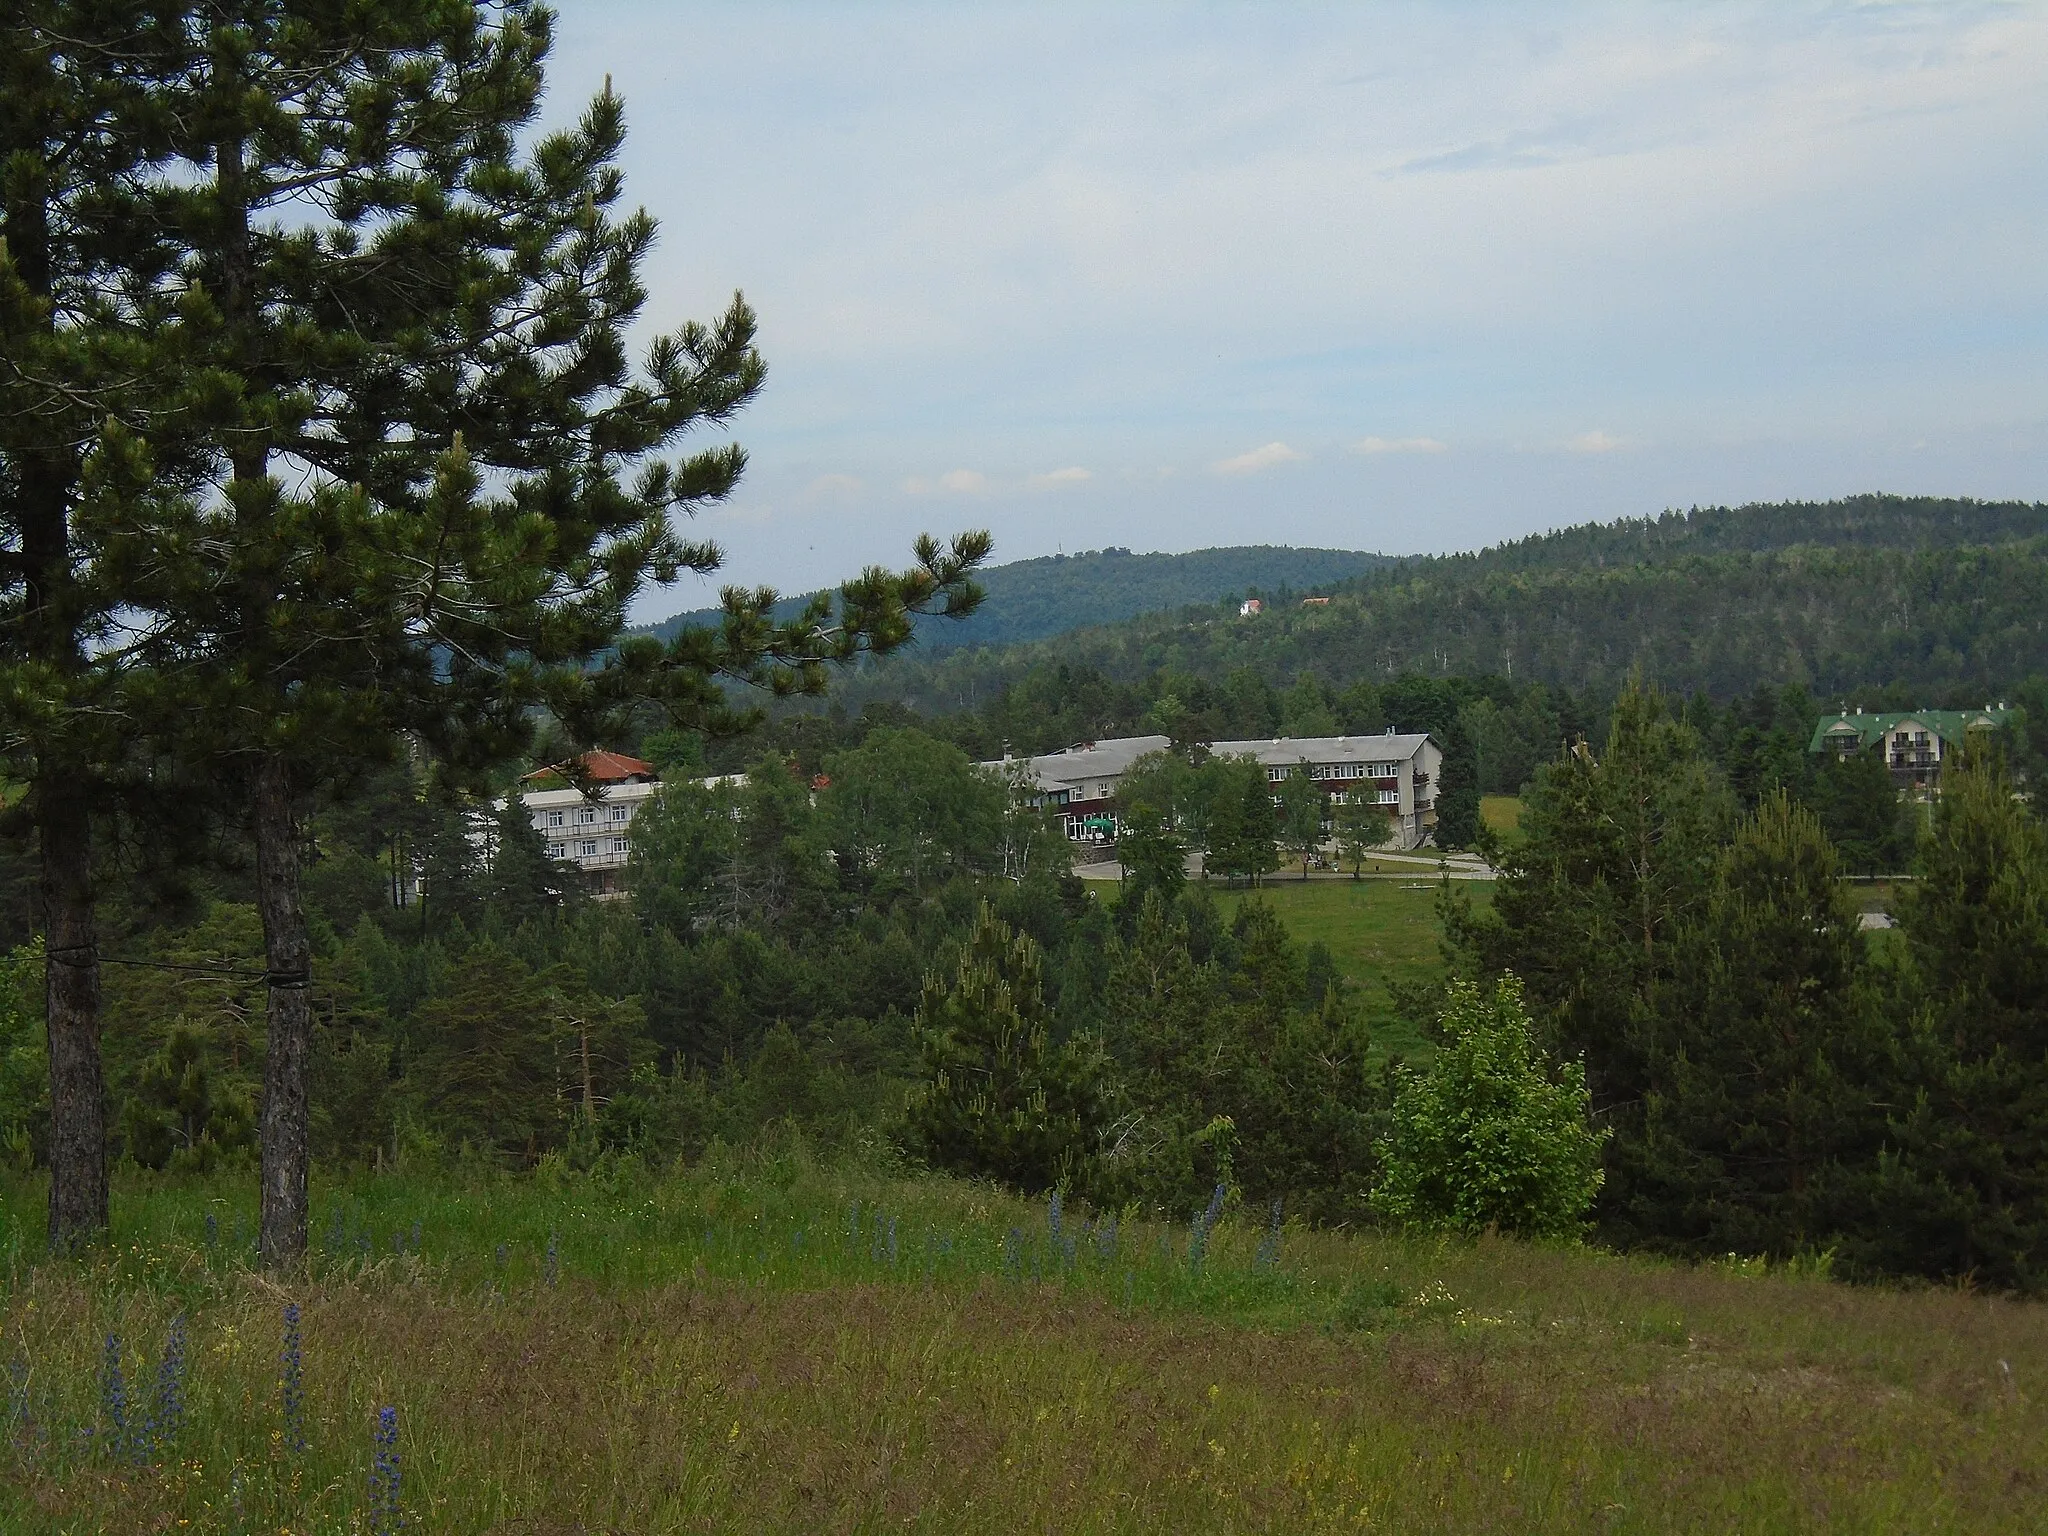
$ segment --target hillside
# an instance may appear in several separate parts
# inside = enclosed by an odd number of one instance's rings
[[[1518,1532],[1821,1531],[2028,1532],[2048,1465],[2048,1312],[1959,1288],[1857,1289],[1821,1277],[1826,1260],[1782,1267],[1737,1259],[1693,1266],[1492,1237],[1461,1241],[1269,1227],[1265,1210],[1228,1211],[1212,1233],[1016,1199],[986,1185],[825,1166],[797,1139],[778,1151],[710,1157],[688,1170],[527,1179],[356,1172],[322,1184],[307,1270],[280,1284],[247,1269],[253,1180],[117,1176],[116,1231],[105,1255],[18,1266],[0,1305],[13,1356],[12,1432],[0,1450],[0,1528],[28,1532],[310,1531]],[[0,1214],[17,1246],[39,1221],[40,1191],[0,1174]]]
[[[942,713],[988,697],[1042,663],[1094,669],[1120,680],[1166,668],[1213,680],[1245,667],[1276,683],[1308,671],[1339,682],[1401,675],[1500,675],[1577,689],[1612,690],[1634,667],[1668,690],[1732,697],[1762,684],[1804,683],[1822,696],[1859,687],[1897,684],[1935,692],[1997,690],[2048,667],[2048,506],[1867,497],[1836,503],[1715,509],[1570,529],[1466,555],[1400,560],[1345,581],[1325,607],[1277,604],[1253,619],[1213,605],[1131,619],[1027,645],[900,659],[849,682],[845,703],[890,698]]]
[[[928,623],[919,634],[923,653],[1029,642],[1154,611],[1173,610],[1250,592],[1328,591],[1340,583],[1393,562],[1391,557],[1352,551],[1262,546],[1207,549],[1183,554],[1138,554],[1119,548],[1017,561],[989,569],[982,579],[988,597],[978,615],[960,624]],[[665,638],[684,628],[716,624],[719,609],[692,610],[635,631]],[[794,612],[808,599],[808,595],[787,599],[781,611]]]

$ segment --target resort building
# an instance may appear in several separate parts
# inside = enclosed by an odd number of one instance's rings
[[[1332,805],[1345,803],[1353,796],[1367,796],[1388,810],[1390,845],[1411,850],[1426,841],[1435,825],[1435,799],[1443,752],[1434,740],[1423,734],[1396,734],[1391,731],[1380,735],[1217,741],[1208,746],[1214,757],[1249,757],[1264,767],[1275,790],[1299,766],[1305,765]],[[1119,780],[1139,758],[1169,748],[1167,737],[1155,735],[1087,743],[1026,759],[1007,759],[984,767],[1024,776],[1036,802],[1058,815],[1066,835],[1075,842],[1113,843],[1119,827],[1115,797]]]
[[[1872,713],[1843,711],[1818,721],[1809,751],[1841,757],[1854,753],[1879,753],[1900,789],[1925,796],[1938,795],[1943,757],[1965,745],[1971,733],[2005,728],[2011,714],[2005,705],[1987,705],[1980,710],[1933,710]]]
[[[635,816],[659,789],[659,779],[649,762],[603,750],[586,753],[578,761],[587,789],[576,787],[561,767],[549,767],[524,776],[521,801],[546,842],[550,856],[583,872],[595,894],[613,894],[623,889],[622,876],[631,854],[630,829]]]

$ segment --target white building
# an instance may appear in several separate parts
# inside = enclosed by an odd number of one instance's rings
[[[1407,850],[1423,844],[1436,824],[1435,802],[1444,754],[1429,735],[1389,732],[1377,735],[1218,741],[1208,747],[1214,757],[1250,757],[1264,767],[1275,788],[1303,763],[1332,804],[1344,804],[1353,796],[1368,796],[1388,810],[1391,844]],[[1120,779],[1140,757],[1168,749],[1168,737],[1155,735],[1085,743],[1054,753],[984,765],[996,770],[1025,774],[1043,806],[1058,812],[1066,835],[1077,842],[1113,842],[1118,826],[1115,796]]]
[[[580,758],[582,775],[590,785],[588,791],[573,786],[562,772],[551,767],[526,776],[522,783],[538,786],[521,792],[521,801],[547,843],[550,857],[583,871],[597,894],[608,894],[623,889],[622,875],[631,855],[630,827],[637,814],[659,789],[659,779],[650,763],[608,751],[593,751]]]

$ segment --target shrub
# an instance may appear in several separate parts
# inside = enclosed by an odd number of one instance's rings
[[[1489,997],[1469,982],[1452,982],[1439,1023],[1441,1043],[1428,1069],[1399,1068],[1389,1134],[1377,1144],[1383,1172],[1372,1199],[1378,1214],[1404,1227],[1475,1232],[1491,1227],[1525,1236],[1575,1235],[1602,1182],[1599,1153],[1606,1134],[1590,1128],[1584,1068],[1576,1063],[1552,1066],[1535,1045],[1517,978],[1504,976]]]

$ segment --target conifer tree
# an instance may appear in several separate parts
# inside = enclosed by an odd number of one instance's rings
[[[166,128],[154,72],[176,53],[176,30],[151,6],[119,0],[20,0],[0,25],[0,745],[10,777],[28,790],[9,810],[36,828],[45,947],[45,1007],[49,1082],[49,1241],[63,1247],[107,1224],[105,1092],[100,1062],[99,959],[92,873],[93,814],[104,805],[134,719],[118,690],[124,656],[107,631],[124,598],[100,566],[95,522],[120,512],[171,470],[145,453],[134,433],[178,408],[174,361],[161,336],[177,300],[152,288],[161,257],[137,206],[137,184],[163,154]]]
[[[623,340],[645,301],[639,274],[656,229],[644,212],[618,213],[623,106],[607,86],[575,125],[521,147],[537,109],[552,16],[528,0],[285,9],[263,0],[179,7],[178,164],[153,187],[153,216],[176,248],[204,401],[180,450],[207,462],[222,493],[190,498],[132,526],[122,576],[150,622],[146,651],[179,690],[180,755],[231,767],[246,793],[271,982],[262,1123],[263,1253],[269,1264],[291,1263],[305,1249],[310,946],[299,894],[299,808],[309,787],[346,766],[391,758],[409,734],[458,769],[519,751],[540,703],[587,741],[636,700],[655,698],[684,728],[743,725],[719,678],[785,694],[820,690],[832,663],[906,642],[917,611],[971,612],[986,535],[918,545],[916,566],[900,576],[874,568],[787,621],[773,617],[774,592],[728,590],[719,627],[610,647],[642,586],[718,566],[717,549],[679,536],[673,519],[730,494],[746,462],[737,445],[676,456],[690,429],[729,420],[762,386],[752,312],[738,299],[715,321],[654,338],[635,368]]]
[[[1684,941],[1675,974],[1659,987],[1641,1145],[1623,1152],[1632,1167],[1623,1209],[1615,1217],[1645,1240],[1695,1251],[1782,1255],[1829,1245],[1850,1218],[1850,1201],[1877,1149],[1883,1123],[1877,1103],[1887,1071],[1886,1033],[1856,911],[1839,881],[1836,855],[1815,818],[1780,790],[1770,792],[1721,857],[1704,912]]]
[[[906,1111],[906,1140],[931,1166],[991,1178],[1034,1192],[1056,1187],[1087,1189],[1095,1176],[1100,1137],[1107,1123],[1100,1054],[1086,1035],[1055,1043],[1042,990],[1040,949],[1028,936],[1016,933],[984,903],[952,983],[928,976],[915,1024],[920,1061],[919,1082]]]
[[[1995,761],[1979,751],[1945,766],[1941,798],[1918,860],[1918,879],[1902,898],[1898,914],[1910,960],[1906,999],[1916,1023],[1907,1041],[1910,1100],[1898,1106],[1891,1125],[1895,1152],[1884,1170],[1870,1248],[1877,1268],[1937,1275],[1967,1274],[1993,1285],[2048,1289],[2048,988],[2048,835]]]
[[[1476,746],[1465,724],[1454,717],[1443,733],[1444,751],[1435,801],[1436,818],[1435,839],[1439,848],[1455,850],[1471,847],[1480,833],[1480,789]]]
[[[1617,701],[1604,748],[1598,755],[1581,739],[1539,772],[1524,802],[1520,839],[1493,854],[1501,874],[1491,912],[1477,916],[1454,894],[1448,915],[1451,936],[1477,974],[1516,974],[1548,1044],[1566,1058],[1583,1058],[1596,1112],[1633,1112],[1647,1087],[1645,1031],[1652,1017],[1650,990],[1676,964],[1677,940],[1705,903],[1730,810],[1692,730],[1672,720],[1655,692],[1632,682]]]

